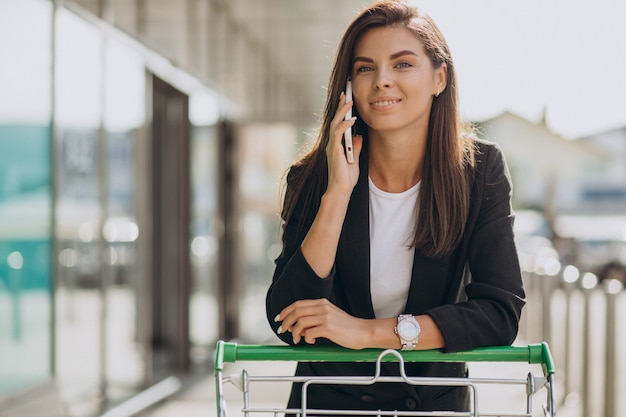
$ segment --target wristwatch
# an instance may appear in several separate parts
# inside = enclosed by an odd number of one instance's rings
[[[403,314],[398,316],[398,321],[394,332],[399,336],[402,347],[401,350],[412,350],[416,347],[421,330],[420,326],[412,314],[407,315]]]

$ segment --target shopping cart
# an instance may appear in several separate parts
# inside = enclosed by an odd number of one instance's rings
[[[300,417],[352,415],[375,416],[426,416],[455,417],[466,416],[533,417],[533,396],[541,390],[546,390],[546,401],[542,405],[543,416],[556,417],[554,385],[555,368],[547,343],[522,346],[507,346],[480,348],[462,352],[446,353],[439,350],[413,351],[403,351],[374,349],[354,350],[337,347],[308,347],[245,345],[219,341],[216,348],[215,365],[217,417],[227,417],[226,402],[224,395],[225,383],[234,384],[243,394],[243,407],[241,411],[244,416],[281,416],[285,414],[293,414]],[[381,410],[377,411],[347,410],[324,410],[307,408],[307,388],[313,384],[369,385],[377,382],[395,382],[416,385],[467,386],[471,395],[470,408],[467,412],[429,412]],[[244,369],[240,374],[224,376],[224,364],[241,361],[277,361],[376,362],[375,374],[361,377],[306,377],[267,375],[251,375]],[[543,376],[535,376],[531,371],[523,379],[497,378],[420,378],[407,376],[404,370],[404,362],[516,362],[541,365]],[[274,382],[302,382],[302,409],[252,407],[250,403],[250,387],[253,383]],[[478,385],[518,385],[525,395],[525,411],[479,411]],[[381,362],[398,362],[400,376],[381,376]]]

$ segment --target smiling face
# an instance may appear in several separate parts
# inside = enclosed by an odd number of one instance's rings
[[[359,115],[372,131],[389,132],[409,129],[423,131],[427,128],[433,97],[444,89],[446,84],[445,64],[435,69],[425,52],[422,44],[410,30],[398,25],[370,29],[362,35],[355,45],[353,67],[351,75],[354,99]]]

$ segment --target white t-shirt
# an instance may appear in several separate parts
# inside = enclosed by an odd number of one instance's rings
[[[415,221],[415,207],[419,190],[419,183],[402,193],[388,193],[377,188],[369,178],[370,200],[370,250],[371,254],[370,275],[370,287],[374,311],[377,318],[385,318],[396,317],[403,312],[407,299],[411,278],[414,255],[414,250],[411,246]]]

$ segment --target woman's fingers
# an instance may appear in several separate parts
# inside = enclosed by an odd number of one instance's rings
[[[329,308],[332,304],[323,299],[310,304],[296,308],[289,317],[289,323],[294,322],[288,329],[292,334],[293,339],[296,344],[300,342],[303,336],[308,343],[313,343],[316,341],[310,337],[311,333],[308,333],[313,329],[328,329],[328,323],[332,314],[332,308]],[[327,332],[326,337],[330,336]],[[309,337],[307,338],[307,333]]]
[[[318,314],[322,314],[320,307],[327,303],[330,304],[327,299],[313,299],[309,300],[300,300],[293,303],[281,311],[278,316],[274,320],[282,322],[280,328],[280,333],[287,331],[293,331],[293,327],[296,323],[304,318]]]
[[[353,100],[345,102],[345,95],[342,93],[340,97],[340,103],[330,125],[330,140],[329,145],[331,148],[336,147],[342,142],[344,134],[348,128],[352,127],[356,121],[356,117],[353,117],[346,120],[346,116],[353,106]]]
[[[349,195],[357,181],[359,173],[358,163],[348,163],[347,156],[344,147],[344,136],[346,131],[352,128],[356,121],[355,117],[345,121],[346,115],[353,106],[353,101],[345,103],[343,94],[340,100],[340,104],[333,119],[330,124],[329,139],[326,150],[326,154],[328,162],[328,189],[332,188],[344,194]],[[355,160],[357,162],[362,142],[362,138],[354,136],[353,139],[353,148]]]
[[[332,132],[335,132],[339,124],[346,122],[345,118],[348,112],[353,106],[353,100],[346,102],[345,99],[345,95],[342,93],[340,97],[340,103],[330,125]],[[347,121],[352,120],[351,118]]]
[[[308,344],[315,343],[316,339],[320,337],[327,338],[345,347],[358,348],[359,336],[350,333],[358,332],[360,321],[337,307],[326,299],[318,299],[314,300],[300,300],[287,307],[276,317],[277,321],[281,321],[281,332],[291,331],[294,343],[299,343],[303,337]]]

